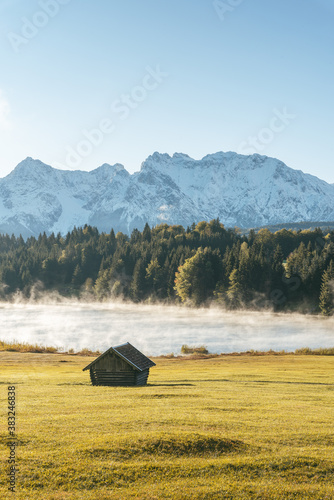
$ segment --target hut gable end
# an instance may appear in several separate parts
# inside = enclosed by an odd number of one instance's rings
[[[106,356],[103,357],[96,361],[94,365],[94,369],[104,369],[108,371],[133,371],[134,368],[121,358],[114,353],[109,351]]]

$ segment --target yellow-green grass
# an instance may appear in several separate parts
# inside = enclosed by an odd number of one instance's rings
[[[1,455],[2,459],[0,497],[22,499],[187,499],[265,499],[270,500],[301,499],[334,499],[334,455],[333,451],[334,437],[334,358],[330,356],[231,356],[203,359],[155,359],[157,366],[151,369],[148,386],[135,388],[92,387],[87,373],[82,370],[93,358],[58,354],[42,354],[2,352],[0,356],[1,368]],[[7,490],[8,455],[7,410],[7,385],[16,386],[17,461],[19,469],[15,496]]]

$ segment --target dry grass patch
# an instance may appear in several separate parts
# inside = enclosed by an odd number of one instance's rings
[[[112,443],[107,447],[101,448],[96,448],[84,450],[84,454],[104,459],[113,458],[129,459],[133,457],[152,455],[156,457],[160,456],[181,457],[217,457],[218,455],[240,451],[246,448],[245,444],[237,440],[224,439],[220,437],[203,434],[191,433],[171,436],[162,434],[159,438],[154,435],[148,436],[129,441],[129,440]]]

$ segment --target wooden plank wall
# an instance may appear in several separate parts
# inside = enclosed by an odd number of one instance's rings
[[[146,385],[149,373],[149,369],[148,369],[141,372],[137,372],[136,375],[136,385]]]
[[[114,372],[103,370],[98,370],[94,368],[91,368],[91,376],[92,384],[95,385],[110,386],[108,385],[116,386],[120,386],[135,385],[135,371],[121,372]]]

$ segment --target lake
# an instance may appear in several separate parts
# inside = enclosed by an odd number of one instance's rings
[[[324,318],[312,316],[276,314],[268,312],[227,312],[217,309],[191,309],[183,307],[127,304],[121,303],[95,304],[72,303],[52,304],[13,304],[1,303],[0,308],[0,339],[21,341],[78,350],[84,347],[102,351],[108,348],[128,341],[148,355],[179,353],[182,344],[195,345],[205,345],[211,353],[245,351],[250,349],[259,350],[292,350],[303,347],[334,347],[334,318]]]

